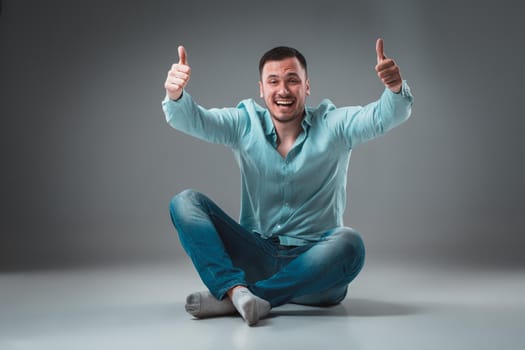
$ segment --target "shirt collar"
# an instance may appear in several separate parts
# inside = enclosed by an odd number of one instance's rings
[[[305,116],[303,119],[302,123],[303,129],[307,130],[307,125],[309,128],[312,124],[312,118],[313,116],[311,112],[308,107],[305,106]]]
[[[263,116],[263,126],[266,137],[267,136],[275,135],[276,133],[274,125],[268,109],[267,108]],[[302,126],[304,130],[307,130],[312,124],[312,114],[309,110],[309,108],[305,107],[305,115],[301,123]]]
[[[271,135],[275,133],[275,128],[272,121],[270,114],[268,109],[266,109],[263,115],[263,126],[265,133],[267,136]]]

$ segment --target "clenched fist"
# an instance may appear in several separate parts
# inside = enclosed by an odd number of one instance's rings
[[[179,45],[178,49],[179,61],[177,64],[173,64],[171,68],[168,73],[166,81],[164,86],[166,90],[168,97],[173,100],[177,100],[181,97],[183,89],[187,84],[190,78],[191,73],[191,69],[187,62],[187,55],[184,47]]]
[[[402,80],[399,68],[393,59],[388,58],[384,55],[383,46],[383,39],[378,39],[376,43],[377,63],[375,69],[379,77],[385,86],[395,93],[399,93],[401,89],[402,85]]]

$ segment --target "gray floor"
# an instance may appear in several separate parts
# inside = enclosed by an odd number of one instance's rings
[[[525,273],[521,271],[484,271],[477,269],[438,268],[417,264],[368,264],[354,284],[349,297],[339,306],[325,309],[288,305],[272,310],[271,316],[252,328],[246,326],[238,316],[194,321],[184,310],[184,297],[189,292],[203,288],[190,266],[185,261],[166,264],[4,274],[0,274],[0,349],[237,349],[523,349],[525,325]]]

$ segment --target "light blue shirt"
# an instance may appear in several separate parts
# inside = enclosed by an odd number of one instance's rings
[[[234,108],[206,109],[198,105],[186,91],[177,102],[166,98],[162,103],[167,122],[175,129],[209,142],[223,144],[231,148],[240,168],[242,185],[240,223],[243,227],[266,238],[278,236],[282,245],[302,245],[310,241],[316,241],[327,231],[333,228],[343,226],[343,216],[346,204],[346,188],[348,168],[351,152],[357,145],[381,135],[406,120],[410,116],[413,99],[407,84],[403,80],[402,91],[397,95],[386,88],[379,100],[364,106],[354,106],[338,108],[329,100],[325,99],[316,108],[306,107],[301,133],[285,158],[277,152],[277,135],[269,111],[250,99],[244,100]]]

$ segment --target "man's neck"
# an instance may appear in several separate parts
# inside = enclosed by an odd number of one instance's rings
[[[302,120],[304,119],[304,115],[302,118],[297,118],[291,121],[287,122],[281,122],[273,118],[273,122],[277,135],[277,150],[284,159],[294,144],[296,140],[302,131]]]
[[[272,120],[275,127],[279,143],[291,143],[293,144],[302,131],[302,126],[301,124],[304,117],[302,118],[297,118],[291,121],[287,122],[281,122],[275,119]]]

